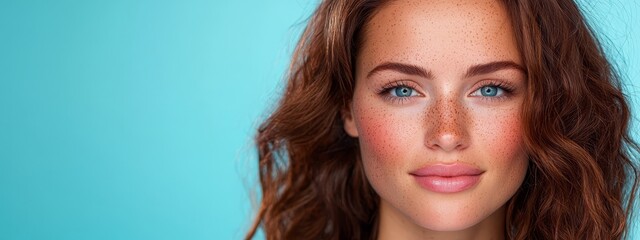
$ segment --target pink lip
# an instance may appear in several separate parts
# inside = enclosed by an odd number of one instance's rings
[[[479,182],[480,178],[484,171],[465,164],[456,163],[448,165],[438,164],[428,166],[417,170],[410,173],[422,187],[433,192],[446,193],[454,193],[466,190],[474,186]]]

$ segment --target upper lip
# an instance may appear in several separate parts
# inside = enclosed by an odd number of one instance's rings
[[[423,177],[430,176],[450,177],[461,176],[470,176],[479,175],[485,172],[484,171],[472,166],[466,164],[458,163],[453,164],[434,164],[423,167],[414,171],[410,172],[411,175]]]

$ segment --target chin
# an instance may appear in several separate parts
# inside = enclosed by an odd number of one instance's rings
[[[461,217],[456,219],[451,219],[452,216],[449,216],[443,219],[423,219],[419,222],[415,222],[421,227],[433,231],[443,232],[456,231],[460,231],[471,228],[480,223],[480,219],[465,219],[465,217]]]
[[[437,209],[425,209],[421,212],[413,212],[414,216],[407,215],[414,223],[420,227],[431,231],[446,232],[461,231],[476,227],[480,225],[486,225],[503,224],[503,220],[499,218],[504,215],[504,207],[498,207],[493,211],[488,212],[487,209],[493,209],[492,206],[486,206],[481,208],[453,206],[444,204],[444,206],[433,206]]]

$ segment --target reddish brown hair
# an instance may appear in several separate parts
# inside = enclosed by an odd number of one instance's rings
[[[510,239],[622,239],[627,232],[639,176],[631,158],[640,148],[627,133],[630,114],[618,75],[614,72],[593,32],[572,0],[543,1],[533,0],[503,0],[510,15],[520,52],[528,72],[528,91],[522,113],[525,144],[531,162],[523,185],[508,203],[506,233]],[[324,0],[313,14],[295,50],[284,95],[271,115],[259,128],[257,136],[260,181],[262,196],[257,216],[246,238],[252,238],[260,227],[268,239],[375,239],[377,230],[376,222],[379,198],[367,181],[360,160],[357,140],[345,134],[340,113],[352,98],[355,83],[354,65],[361,39],[360,35],[368,20],[384,3],[380,0]]]

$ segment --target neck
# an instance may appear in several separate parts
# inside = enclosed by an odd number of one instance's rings
[[[491,215],[477,224],[469,228],[457,231],[435,231],[421,227],[413,222],[407,217],[389,204],[382,200],[380,204],[378,231],[378,240],[407,239],[411,240],[428,239],[444,239],[467,240],[483,239],[500,240],[505,240],[505,219],[506,213],[505,206],[503,206]]]

